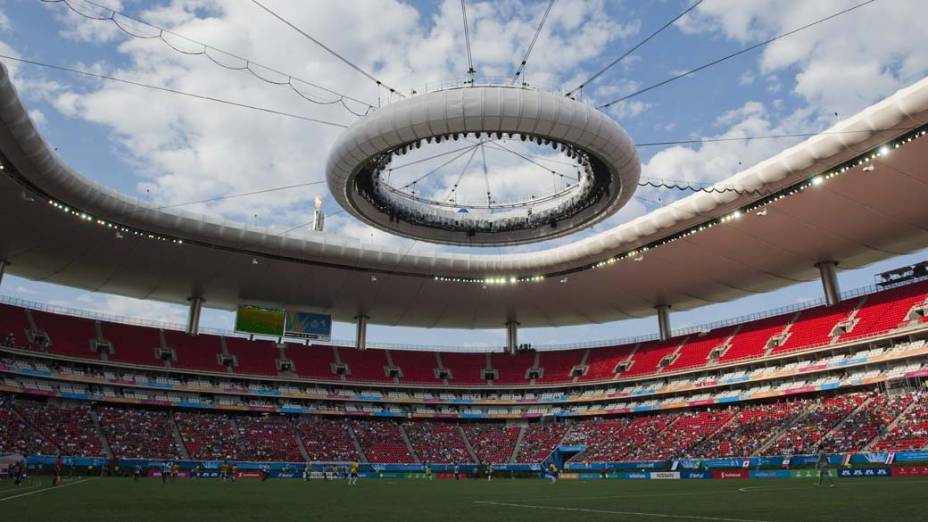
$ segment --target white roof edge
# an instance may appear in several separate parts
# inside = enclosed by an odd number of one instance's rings
[[[241,223],[222,222],[205,216],[182,211],[169,211],[120,193],[80,175],[57,156],[38,132],[10,81],[6,66],[0,68],[0,121],[5,131],[0,139],[0,148],[28,181],[60,201],[98,217],[132,227],[205,243],[309,261],[412,273],[483,276],[542,273],[578,266],[601,259],[607,250],[633,249],[683,229],[694,222],[708,220],[725,214],[730,209],[750,202],[754,198],[745,196],[696,193],[655,211],[592,236],[569,244],[528,253],[488,254],[416,253],[416,258],[430,257],[427,269],[410,256],[388,262],[400,253],[396,248],[365,244],[329,234],[302,237],[298,234],[287,234],[284,241],[266,229],[256,229]],[[850,148],[875,146],[882,139],[902,134],[901,130],[879,131],[897,128],[908,118],[912,127],[928,121],[928,78],[924,78],[851,117],[837,123],[826,131],[734,175],[718,184],[757,186],[775,190],[802,180],[814,171],[824,170],[860,153]]]

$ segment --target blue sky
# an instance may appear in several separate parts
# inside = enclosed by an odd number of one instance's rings
[[[121,85],[5,62],[47,140],[81,173],[127,193],[163,204],[175,204],[223,195],[322,179],[327,148],[337,135],[337,129]],[[881,0],[824,24],[606,109],[639,142],[818,131],[923,77],[928,69],[928,54],[921,48],[920,6],[905,0]],[[355,118],[337,106],[313,106],[287,90],[217,66],[202,56],[184,56],[157,40],[129,38],[110,22],[88,20],[70,12],[66,4],[24,0],[0,2],[0,53],[84,69],[346,123]],[[466,66],[459,2],[373,0],[346,2],[268,0],[266,4],[386,82],[408,92],[443,80],[463,79]],[[846,0],[705,0],[698,8],[583,90],[582,100],[599,104],[858,3]],[[169,1],[99,0],[101,4],[167,27],[179,33],[361,99],[377,101],[377,87],[247,1],[179,0]],[[687,7],[689,2],[666,0],[661,2],[557,0],[526,69],[528,82],[554,89],[572,88]],[[511,76],[548,2],[505,0],[497,2],[468,2],[475,65],[481,77]],[[789,139],[640,149],[644,176],[695,181],[719,181],[795,143]],[[322,196],[330,232],[376,242],[396,241],[351,219],[318,187],[188,207],[193,211],[284,229],[310,220],[313,197]],[[96,294],[6,276],[0,289],[2,295],[114,314],[182,321],[183,307]],[[675,327],[707,322],[820,297],[818,283],[808,283],[761,296],[673,315]],[[654,333],[655,321],[648,319],[572,328],[522,330],[520,341],[540,344],[595,340]],[[646,189],[619,214],[580,236],[613,226],[682,196],[669,190]],[[448,331],[371,327],[371,341],[447,344]],[[845,289],[871,283],[874,272],[925,259],[924,252],[840,274]],[[467,332],[467,344],[502,344],[502,331]],[[229,313],[208,310],[205,325],[229,329],[233,321]],[[110,13],[79,0],[69,0],[72,7],[92,16]],[[352,338],[353,326],[337,324],[335,337]],[[123,26],[142,35],[152,32],[123,20]],[[172,43],[189,52],[199,49],[175,38]],[[442,248],[419,243],[415,249]]]

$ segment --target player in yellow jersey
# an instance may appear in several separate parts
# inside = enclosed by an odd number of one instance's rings
[[[552,484],[556,483],[558,477],[559,471],[556,465],[553,462],[549,464],[548,470],[548,474]]]
[[[359,464],[355,462],[351,462],[350,468],[349,485],[353,486],[356,485],[358,478]]]
[[[221,481],[225,482],[227,480],[228,476],[228,468],[229,470],[228,464],[224,462],[220,467],[220,472],[219,476],[221,480]]]

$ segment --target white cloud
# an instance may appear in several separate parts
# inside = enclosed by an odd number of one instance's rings
[[[186,320],[186,307],[157,301],[138,299],[113,295],[85,293],[75,299],[77,307],[81,309],[114,316],[135,318],[167,323],[183,324]],[[73,306],[76,304],[58,301],[60,306]]]
[[[21,285],[20,285],[15,288],[15,292],[20,294],[27,295],[31,296],[40,294],[39,292],[31,288]]]
[[[331,128],[165,94],[152,93],[133,86],[105,82],[86,90],[73,87],[55,92],[54,107],[69,117],[82,119],[110,128],[118,150],[137,175],[136,192],[153,201],[167,205],[323,179],[328,150],[339,130]],[[336,3],[319,1],[301,3],[269,2],[269,6],[358,65],[404,91],[463,76],[466,67],[459,1],[445,0],[428,21],[410,5],[390,0],[370,0]],[[217,0],[176,0],[138,13],[140,17],[198,39],[374,103],[387,94],[344,65],[249,2],[221,2]],[[107,21],[89,21],[71,13],[57,14],[63,35],[74,40],[113,43],[129,64],[116,68],[96,62],[87,68],[148,83],[276,108],[327,120],[348,123],[355,119],[337,106],[319,106],[308,103],[284,87],[270,86],[243,73],[224,70],[202,56],[182,56],[155,40],[125,39]],[[604,0],[562,0],[555,5],[526,70],[526,78],[534,84],[555,86],[581,76],[583,62],[601,56],[611,42],[637,34],[639,24],[635,19],[618,23],[606,16]],[[533,34],[546,4],[513,0],[509,2],[468,2],[474,60],[482,77],[511,76]],[[251,221],[257,213],[259,223],[289,227],[306,221],[320,186],[189,206],[185,209],[228,219]],[[329,221],[327,230],[370,241],[371,229],[344,214]],[[648,107],[637,102],[622,108],[630,118]],[[330,95],[310,91],[306,94],[329,100]],[[63,5],[51,5],[59,13]]]
[[[35,109],[31,109],[33,110],[28,111],[29,116],[38,127],[44,127],[47,122],[45,115],[41,110]]]
[[[792,87],[793,91],[821,113],[849,115],[923,76],[928,70],[928,56],[922,43],[924,4],[902,0],[890,0],[865,6],[764,47],[759,58],[760,71],[765,74],[796,71]],[[820,0],[813,2],[797,2],[793,0],[714,0],[700,5],[695,16],[687,17],[681,24],[681,29],[692,34],[702,33],[720,34],[745,46],[794,29],[857,4],[856,0]],[[779,81],[768,84],[768,90],[779,91]]]

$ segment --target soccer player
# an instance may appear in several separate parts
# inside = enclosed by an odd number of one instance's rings
[[[455,464],[453,468],[453,475],[455,480],[460,480],[460,472],[458,464]]]
[[[432,470],[430,464],[426,464],[425,472],[427,480],[433,480]]]
[[[169,462],[163,462],[161,468],[161,472],[162,484],[165,484],[169,478],[171,473],[171,466]]]
[[[193,471],[190,476],[191,479],[197,479],[200,474],[201,470],[201,466],[198,464],[194,467]]]
[[[825,478],[827,478],[830,487],[834,487],[835,483],[830,471],[830,467],[827,455],[824,452],[819,454],[817,465],[819,473],[817,486],[822,486]]]
[[[225,462],[220,466],[220,477],[221,481],[225,482],[227,480],[228,474],[228,464],[229,463]]]
[[[311,464],[307,463],[304,469],[303,476],[303,480],[308,482],[310,480],[311,476]]]
[[[492,463],[489,463],[487,467],[487,475],[488,481],[492,481],[493,479],[494,467]]]
[[[134,481],[138,481],[141,475],[141,466],[138,464],[136,464],[133,473]]]
[[[179,465],[175,463],[173,463],[171,467],[171,479],[172,481],[176,479],[178,477],[179,473]]]
[[[356,462],[351,462],[350,468],[349,485],[354,486],[356,485],[358,478],[359,464]]]
[[[57,486],[61,481],[62,459],[61,454],[59,451],[56,455],[54,470],[53,486]]]
[[[559,471],[556,465],[553,462],[549,464],[548,470],[548,474],[552,484],[556,483],[558,477]]]
[[[231,471],[230,478],[231,476],[231,481],[234,482],[236,481],[236,475],[238,470],[237,466],[234,462],[231,466]]]

